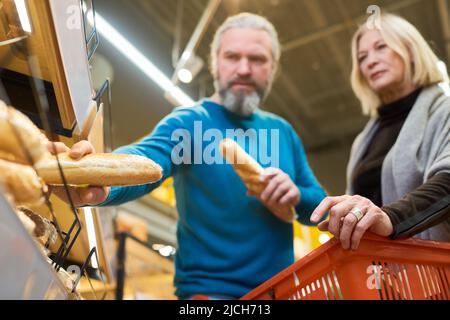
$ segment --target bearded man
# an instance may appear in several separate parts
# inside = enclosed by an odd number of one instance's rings
[[[217,31],[211,47],[211,67],[216,91],[212,97],[199,101],[195,106],[178,108],[159,122],[152,132],[138,143],[118,148],[114,153],[134,154],[148,157],[158,163],[163,169],[163,179],[157,184],[127,187],[71,189],[76,205],[105,206],[118,205],[145,195],[157,187],[169,176],[173,176],[179,219],[177,225],[177,250],[175,258],[175,279],[176,295],[181,299],[190,299],[198,295],[205,295],[212,299],[231,299],[240,297],[270,278],[294,262],[292,222],[296,219],[301,223],[309,225],[311,213],[326,195],[311,171],[300,139],[291,126],[284,119],[260,109],[270,91],[280,58],[280,46],[277,34],[272,24],[261,16],[245,13],[227,19]],[[204,144],[196,143],[198,139],[213,138],[207,134],[208,130],[221,133],[225,138],[234,132],[242,148],[249,152],[259,146],[255,158],[265,168],[260,178],[266,185],[264,191],[256,197],[251,195],[229,164],[204,161],[191,162],[190,155],[197,154],[204,155]],[[93,152],[92,146],[85,140],[74,145],[70,152],[74,159]],[[189,148],[180,157],[185,161],[174,161],[182,139]],[[271,164],[261,161],[262,155],[271,153]],[[292,205],[296,212],[275,209]],[[66,147],[59,144],[59,151],[66,151]],[[195,129],[200,124],[203,132]]]

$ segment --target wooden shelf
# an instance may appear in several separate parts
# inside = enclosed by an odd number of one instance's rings
[[[89,116],[91,100],[95,93],[93,89],[87,52],[86,39],[83,26],[71,28],[67,26],[67,21],[70,17],[67,13],[67,7],[72,6],[78,10],[81,18],[82,11],[78,0],[50,0],[26,1],[29,16],[32,27],[31,34],[22,30],[14,0],[1,0],[0,5],[0,40],[9,40],[26,35],[26,39],[0,47],[0,68],[7,71],[7,74],[1,73],[3,82],[9,82],[6,86],[6,93],[10,98],[11,104],[20,110],[36,115],[39,113],[29,79],[36,78],[43,80],[46,87],[47,96],[54,120],[61,128],[60,132],[72,132],[76,125],[82,131],[85,121]],[[31,69],[29,61],[30,57],[34,57],[38,67]]]
[[[50,82],[53,86],[62,125],[67,129],[72,129],[75,124],[75,115],[65,74],[63,68],[50,9],[49,2],[45,0],[39,1],[28,1],[28,10],[32,27],[32,32],[28,35],[27,39],[11,45],[0,47],[0,67],[31,77],[33,76],[28,63],[28,56],[36,56],[39,67],[40,79]],[[0,6],[0,17],[4,23],[0,23],[0,35],[1,39],[10,39],[25,34],[21,29],[19,21],[13,0],[3,0]],[[22,92],[28,94],[32,96],[32,92]]]

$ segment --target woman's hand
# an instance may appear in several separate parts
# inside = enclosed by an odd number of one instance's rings
[[[311,223],[318,223],[325,214],[329,211],[329,219],[320,223],[318,226],[320,231],[328,231],[333,234],[336,238],[340,240],[344,249],[349,249],[356,250],[364,233],[368,230],[376,234],[383,236],[390,236],[393,232],[393,225],[387,214],[374,204],[368,199],[357,195],[353,196],[343,195],[345,196],[329,197],[325,198],[314,211],[311,217]]]
[[[104,202],[108,196],[110,189],[109,187],[69,187],[69,193],[75,207],[86,206],[93,206]],[[67,147],[64,143],[58,142],[49,142],[47,147],[51,154],[57,154],[65,152],[68,152],[70,157],[77,160],[88,154],[95,153],[94,148],[90,142],[83,140],[73,145],[71,149]],[[70,203],[65,188],[60,186],[50,186],[50,191],[67,203]]]

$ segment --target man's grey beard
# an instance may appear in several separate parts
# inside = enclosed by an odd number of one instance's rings
[[[224,87],[221,87],[218,80],[215,81],[215,86],[218,91],[222,101],[223,106],[228,110],[236,114],[247,117],[253,114],[260,107],[262,103],[265,99],[270,91],[272,83],[271,78],[266,88],[262,88],[261,86],[257,86],[253,81],[253,84],[257,87],[255,91],[248,93],[241,91],[234,93],[232,92],[230,84],[228,84]]]
[[[255,90],[251,93],[246,93],[241,91],[235,94],[229,89],[224,89],[219,92],[222,99],[222,103],[225,108],[230,111],[239,115],[244,116],[249,116],[253,114],[260,106],[262,100],[259,94]]]

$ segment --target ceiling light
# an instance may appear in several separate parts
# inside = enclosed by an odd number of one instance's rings
[[[194,101],[185,93],[179,88],[172,83],[170,79],[166,76],[146,57],[134,46],[113,27],[100,15],[96,12],[95,17],[95,21],[96,27],[99,33],[119,51],[131,62],[143,72],[146,76],[152,80],[174,99],[177,105],[188,106],[194,105]],[[88,20],[93,26],[93,15],[88,15]]]
[[[195,55],[191,55],[186,61],[182,68],[178,71],[177,75],[180,81],[184,83],[190,83],[198,74],[202,69],[204,65],[204,64],[203,60],[199,57]]]
[[[183,68],[179,70],[178,75],[179,80],[184,83],[190,83],[193,79],[193,77],[192,72],[185,68]]]
[[[26,32],[31,33],[32,31],[31,25],[26,6],[25,1],[26,0],[15,0],[15,5],[17,9],[19,17],[21,24],[22,30]]]

